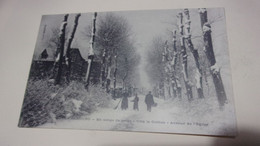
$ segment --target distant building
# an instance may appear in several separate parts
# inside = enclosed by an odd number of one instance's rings
[[[45,50],[41,53],[40,58],[43,59],[47,59],[49,55],[48,54],[46,49],[43,49]]]
[[[88,63],[85,60],[81,55],[79,49],[71,49],[70,53],[71,57],[71,69],[70,76],[72,80],[83,80],[84,76],[85,77],[87,70]]]
[[[54,70],[57,70],[57,64],[54,68],[55,60],[54,62],[55,58],[51,56],[53,56],[52,51],[48,51],[48,49],[44,49],[37,59],[33,60],[31,66],[30,74],[29,78],[32,79],[42,79],[47,77],[49,78],[53,78]],[[83,58],[78,48],[73,48],[70,50],[71,60],[70,79],[72,80],[83,81],[85,78],[88,66],[88,62]],[[101,66],[100,62],[96,61],[93,61],[90,74],[90,83],[95,84],[99,83],[100,72]],[[63,68],[64,70],[62,74],[63,78],[65,76],[65,72],[67,67],[64,59],[63,64]]]

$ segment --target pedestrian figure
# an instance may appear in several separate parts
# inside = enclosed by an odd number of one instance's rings
[[[138,103],[139,101],[139,97],[137,95],[137,93],[133,101],[132,99],[132,102],[134,102],[133,107],[133,109],[139,111]]]
[[[121,108],[122,110],[126,110],[128,107],[128,97],[126,92],[124,92],[123,95],[122,99]]]
[[[146,95],[145,100],[145,102],[147,106],[147,111],[151,112],[151,108],[153,104],[154,106],[154,102],[153,95],[152,96],[151,91],[148,91],[150,92]]]

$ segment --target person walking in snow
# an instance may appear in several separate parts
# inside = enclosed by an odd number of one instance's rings
[[[151,112],[151,108],[153,104],[154,106],[154,102],[153,95],[152,96],[151,91],[148,91],[150,92],[146,95],[145,100],[145,102],[147,106],[147,111]]]
[[[134,102],[133,107],[133,109],[139,111],[138,103],[139,101],[139,97],[137,95],[137,93],[133,101],[132,99],[132,102]]]
[[[124,92],[123,95],[122,99],[121,108],[122,110],[126,110],[128,107],[128,97],[126,92]]]

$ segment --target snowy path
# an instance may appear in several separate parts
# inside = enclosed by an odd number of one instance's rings
[[[92,115],[85,116],[80,119],[72,120],[74,119],[64,120],[59,120],[58,119],[56,123],[47,123],[39,127],[58,128],[65,128],[86,129],[90,129],[113,130],[135,130],[146,129],[145,127],[149,126],[148,124],[147,126],[147,121],[151,121],[155,119],[159,119],[162,121],[167,120],[169,117],[169,113],[165,112],[163,108],[164,100],[156,98],[154,98],[154,102],[158,103],[158,106],[152,108],[152,112],[148,112],[146,108],[147,108],[145,102],[144,103],[145,96],[140,94],[139,99],[139,111],[137,111],[133,110],[133,102],[130,101],[134,99],[134,97],[130,97],[128,100],[128,109],[126,110],[121,110],[121,102],[119,105],[117,109],[111,108],[100,109],[97,111],[91,114]],[[117,99],[112,101],[112,107],[117,107],[115,106],[119,103],[120,99]]]
[[[39,127],[42,128],[57,128],[74,129],[105,130],[128,131],[156,132],[177,133],[182,133],[211,134],[230,134],[227,129],[222,129],[226,125],[231,126],[229,124],[234,122],[232,121],[224,120],[231,114],[223,114],[227,112],[216,110],[209,110],[208,108],[213,106],[205,104],[211,102],[210,98],[207,103],[203,100],[197,100],[191,103],[183,101],[177,100],[166,100],[155,98],[154,99],[158,106],[152,108],[152,112],[148,112],[146,109],[146,105],[144,102],[144,96],[140,95],[139,98],[139,111],[133,111],[133,102],[130,101],[134,99],[134,97],[128,98],[129,104],[127,110],[122,111],[119,104],[118,108],[114,109],[118,103],[120,99],[112,100],[112,107],[100,109],[90,115],[83,116],[81,119],[73,119],[59,120],[55,123],[47,123]],[[216,119],[221,119],[221,121],[216,121]],[[235,128],[234,126],[231,128]]]

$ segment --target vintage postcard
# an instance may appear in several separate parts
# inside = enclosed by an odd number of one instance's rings
[[[52,15],[43,15],[40,26],[21,112],[19,123],[19,127],[56,128],[98,130],[148,132],[192,134],[205,135],[236,136],[236,120],[234,107],[233,94],[226,25],[225,13],[223,8],[194,8],[192,9],[150,10],[101,12]]]

